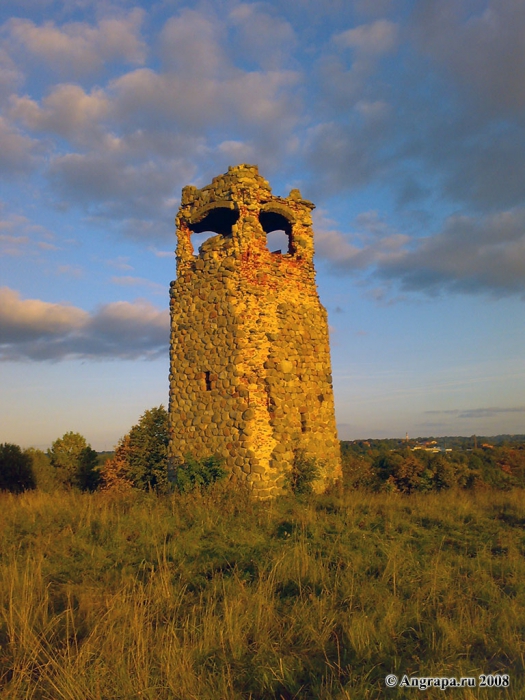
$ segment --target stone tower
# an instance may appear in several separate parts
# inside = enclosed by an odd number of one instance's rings
[[[303,199],[297,189],[284,198],[273,196],[268,182],[259,175],[257,166],[241,165],[233,167],[204,187],[185,186],[177,218],[177,280],[171,283],[170,428],[170,462],[175,467],[188,453],[197,458],[219,455],[235,479],[248,482],[260,498],[278,494],[286,483],[286,475],[298,455],[316,458],[322,478],[313,485],[318,492],[341,475],[340,450],[336,431],[326,311],[318,299],[313,261],[312,203]],[[271,252],[267,247],[267,233],[285,231],[289,249]],[[191,239],[193,233],[216,232],[202,244],[195,256]]]

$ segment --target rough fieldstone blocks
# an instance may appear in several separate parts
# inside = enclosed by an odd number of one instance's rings
[[[286,484],[286,474],[297,449],[318,460],[322,477],[314,486],[319,492],[341,475],[339,445],[336,433],[326,311],[320,303],[316,289],[313,259],[312,203],[304,200],[298,190],[292,190],[287,198],[273,197],[268,183],[259,174],[256,166],[242,165],[233,167],[200,190],[193,186],[184,187],[177,219],[177,280],[171,283],[170,426],[169,455],[174,466],[190,452],[196,459],[215,454],[226,457],[225,463],[237,481],[245,481],[260,498],[277,495]],[[288,236],[288,250],[272,253],[267,247],[267,234],[282,229]],[[192,234],[211,230],[217,234],[205,241],[195,256],[191,239]]]

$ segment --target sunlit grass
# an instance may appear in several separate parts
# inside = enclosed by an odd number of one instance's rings
[[[348,493],[257,503],[241,492],[233,495],[219,489],[210,495],[162,497],[136,492],[120,496],[75,493],[0,495],[0,697],[7,698],[106,700],[116,698],[180,699],[261,698],[351,698],[414,697],[415,689],[386,690],[383,677],[388,673],[428,676],[476,676],[481,673],[509,673],[511,689],[449,689],[455,698],[522,698],[525,693],[525,607],[525,503],[521,491],[412,495]],[[426,698],[443,697],[443,690],[425,690]]]

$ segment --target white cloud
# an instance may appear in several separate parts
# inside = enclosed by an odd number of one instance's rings
[[[333,35],[327,52],[321,55],[318,66],[321,93],[323,97],[320,108],[328,117],[332,114],[340,114],[344,120],[350,114],[350,121],[356,114],[366,121],[381,119],[385,117],[388,110],[388,104],[384,97],[385,85],[374,79],[384,55],[393,53],[398,47],[399,25],[384,19],[368,24],[359,26]],[[352,49],[349,53],[345,49]]]
[[[444,415],[455,416],[461,418],[471,418],[475,419],[492,417],[500,414],[515,413],[525,413],[525,406],[520,406],[516,407],[494,407],[467,409],[428,410],[424,414],[437,415]]]
[[[380,272],[386,277],[397,279],[405,290],[439,293],[444,290],[469,293],[490,293],[495,296],[516,295],[524,296],[525,280],[525,208],[519,208],[486,216],[455,215],[448,218],[441,232],[417,241],[412,250],[405,250],[402,256],[395,260],[386,261]]]
[[[0,221],[0,257],[5,256],[17,256],[31,254],[35,254],[35,248],[55,250],[56,246],[49,242],[54,239],[54,234],[43,226],[34,223],[25,216],[14,213],[7,213]],[[0,206],[0,212],[3,207]]]
[[[102,90],[96,88],[88,95],[79,85],[67,84],[62,84],[53,89],[51,93],[43,99],[42,106],[27,96],[21,97],[15,96],[11,98],[10,114],[11,118],[18,120],[27,128],[34,131],[43,131],[52,132],[63,138],[82,143],[92,143],[95,138],[103,139],[103,133],[99,123],[108,115],[110,104]]]
[[[76,265],[65,264],[57,266],[57,272],[62,275],[77,279],[81,279],[84,275],[84,271],[80,266]]]
[[[166,294],[166,289],[165,285],[153,282],[145,278],[126,275],[114,276],[111,278],[111,282],[116,285],[129,287],[140,286],[146,287],[155,293],[160,294]]]
[[[519,295],[525,298],[525,207],[486,216],[453,215],[447,219],[441,231],[434,234],[415,239],[394,230],[374,212],[366,212],[355,218],[350,232],[343,234],[332,221],[326,219],[323,211],[314,214],[316,252],[319,257],[329,261],[334,272],[354,274],[359,271],[370,284],[379,278],[387,283],[388,288],[381,287],[370,289],[368,295],[383,303],[392,292],[395,283],[405,292],[422,292],[434,295],[444,292],[483,293],[495,296]]]
[[[116,257],[118,258],[105,260],[105,264],[116,269],[123,271],[130,271],[135,268],[129,264],[129,257],[123,256]]]
[[[383,177],[389,165],[388,160],[382,152],[380,148],[390,130],[390,124],[384,120],[373,120],[363,123],[352,118],[352,113],[348,113],[346,125],[339,123],[335,120],[318,124],[310,129],[304,144],[305,157],[310,169],[309,175],[316,191],[331,194],[347,189],[353,189],[367,185],[372,179]]]
[[[11,94],[16,87],[23,82],[23,76],[22,72],[4,48],[0,48],[0,101],[2,101]]]
[[[35,145],[45,144],[48,156],[44,171],[63,210],[72,205],[83,206],[91,217],[118,219],[120,231],[134,238],[152,237],[162,240],[166,222],[175,212],[181,187],[194,179],[200,166],[202,178],[233,163],[252,160],[264,167],[280,162],[287,153],[300,111],[298,96],[301,76],[292,70],[247,70],[236,65],[228,39],[228,29],[256,22],[250,10],[240,8],[229,19],[185,9],[165,23],[160,39],[163,64],[160,71],[148,67],[119,73],[105,85],[88,88],[72,83],[55,84],[43,98],[37,99],[31,94],[11,96],[8,115],[25,133],[6,121],[0,124],[0,142],[4,124],[6,147],[2,153],[6,169],[29,167]],[[92,68],[100,57],[118,54],[128,58],[141,58],[131,38],[136,36],[142,15],[132,12],[118,26],[102,20],[96,25],[74,24],[38,26],[28,20],[13,20],[7,26],[13,36],[50,60],[68,53],[73,65],[78,58]],[[267,17],[259,7],[256,14]],[[38,142],[26,134],[40,138]]]
[[[93,360],[117,358],[122,359],[154,358],[167,353],[169,330],[169,310],[161,310],[144,301],[128,302],[116,302],[104,305],[91,314],[71,305],[51,303],[35,299],[22,300],[17,292],[4,286],[0,291],[0,360],[20,361],[29,360],[41,361],[80,358]]]
[[[365,24],[334,35],[334,41],[339,47],[353,49],[363,54],[374,55],[379,55],[387,53],[391,51],[397,46],[398,40],[398,26],[389,20],[381,19],[369,24]]]
[[[17,292],[7,287],[1,287],[0,292],[0,344],[7,344],[56,336],[79,329],[85,324],[88,318],[87,312],[69,305],[48,303],[37,299],[22,300]]]
[[[476,97],[490,113],[522,111],[525,104],[525,83],[522,78],[525,71],[525,4],[520,0],[492,0],[472,5],[463,0],[429,0],[424,3],[418,3],[415,8],[412,29],[420,50],[435,59],[439,65],[448,69],[447,79],[459,82],[463,94]]]
[[[295,89],[299,81],[299,75],[293,71],[247,72],[237,69],[222,77],[203,75],[196,80],[194,75],[182,72],[161,74],[145,68],[128,73],[114,81],[109,88],[115,95],[114,109],[118,118],[129,122],[139,128],[156,128],[176,125],[187,133],[194,134],[210,127],[219,128],[233,126],[241,131],[257,134],[261,128],[279,133],[293,125],[296,119],[294,96],[287,91]]]
[[[391,230],[383,220],[374,211],[363,213],[356,218],[352,233],[344,234],[335,227],[335,222],[327,219],[323,210],[316,210],[314,214],[315,246],[317,257],[330,261],[333,271],[344,272],[362,271],[389,263],[404,257],[405,248],[410,241],[408,236]]]
[[[224,24],[217,17],[207,16],[203,13],[187,9],[183,9],[178,16],[173,17],[166,22],[161,34],[161,51],[165,66],[168,72],[175,72],[186,77],[190,80],[224,77],[232,68],[231,62],[221,44],[224,43]]]
[[[0,257],[5,256],[18,256],[23,254],[23,249],[26,247],[30,240],[28,236],[14,235],[0,233]]]
[[[295,33],[290,23],[268,11],[268,7],[261,3],[240,3],[233,8],[228,18],[237,30],[238,52],[244,61],[251,61],[266,70],[276,70],[289,63],[291,55],[297,44]]]
[[[134,238],[141,228],[147,236],[156,231],[159,222],[173,212],[174,208],[165,204],[173,195],[177,184],[190,176],[190,168],[183,160],[163,161],[127,159],[125,154],[107,152],[103,153],[92,152],[87,154],[71,153],[54,158],[50,165],[49,174],[57,191],[65,200],[84,204],[90,212],[103,217],[115,217],[121,220],[122,229],[132,233]],[[154,220],[148,222],[143,216],[155,216]],[[133,213],[140,215],[135,217],[128,217]]]
[[[29,19],[15,18],[10,20],[6,27],[13,43],[35,58],[44,62],[62,75],[84,76],[100,70],[106,62],[121,60],[130,63],[142,64],[145,57],[145,45],[139,35],[144,13],[140,8],[134,8],[126,17],[101,19],[95,27],[83,22],[76,22],[56,26],[54,22],[49,21],[39,26]]]
[[[25,135],[12,125],[4,118],[0,115],[0,174],[4,174],[10,178],[15,174],[29,171],[34,167],[38,148],[38,142]]]

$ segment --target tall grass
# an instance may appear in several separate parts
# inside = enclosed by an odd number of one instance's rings
[[[297,698],[344,699],[413,697],[417,689],[386,689],[385,674],[432,676],[476,676],[482,673],[509,673],[510,689],[449,689],[455,698],[525,697],[525,504],[522,491],[413,495],[346,493],[257,503],[242,492],[233,493],[217,488],[212,494],[159,497],[138,491],[122,495],[33,492],[15,496],[0,494],[0,698],[41,700],[178,699]],[[430,688],[424,697],[443,698],[443,691]]]

